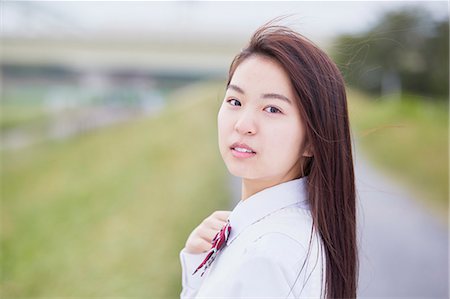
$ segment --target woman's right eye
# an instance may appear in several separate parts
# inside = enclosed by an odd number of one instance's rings
[[[228,102],[228,103],[233,106],[241,106],[241,105],[240,101],[239,101],[235,99],[230,99],[226,101]]]

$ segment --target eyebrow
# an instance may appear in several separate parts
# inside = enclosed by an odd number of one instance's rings
[[[262,94],[262,98],[267,99],[271,98],[276,99],[282,100],[290,104],[292,104],[291,100],[285,96],[280,94],[274,93],[265,93],[267,94]],[[244,95],[245,95],[245,93],[243,89],[238,86],[233,84],[229,84],[227,88],[227,89],[231,89],[235,91]]]

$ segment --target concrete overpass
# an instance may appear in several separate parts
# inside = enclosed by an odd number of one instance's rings
[[[146,38],[139,40],[135,38],[88,38],[84,39],[44,38],[23,38],[1,37],[1,65],[38,66],[44,66],[48,65],[65,67],[76,71],[87,72],[133,71],[172,74],[193,74],[213,76],[225,76],[232,58],[244,45],[244,41],[231,44],[225,41],[230,39],[201,40],[173,39],[166,38],[166,40]]]

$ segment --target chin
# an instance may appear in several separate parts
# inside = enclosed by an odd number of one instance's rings
[[[237,177],[244,178],[245,176],[245,172],[239,169],[236,168],[238,167],[233,167],[227,166],[227,168],[230,174]]]
[[[234,176],[239,177],[244,179],[244,178],[246,179],[251,177],[251,174],[250,177],[247,169],[243,169],[243,167],[239,167],[238,165],[230,165],[233,163],[226,163],[227,168],[230,174],[231,174]]]
[[[248,163],[251,161],[240,161],[238,160],[229,153],[226,153],[230,156],[222,156],[224,162],[230,174],[237,177],[244,179],[253,180],[262,178],[260,173],[258,171],[255,166],[255,163]]]
[[[251,180],[261,179],[261,176],[255,173],[254,169],[248,169],[248,167],[245,168],[245,169],[236,165],[231,165],[227,164],[227,168],[230,174],[231,174],[242,179],[246,179]]]

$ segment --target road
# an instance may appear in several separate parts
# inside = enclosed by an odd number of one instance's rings
[[[355,165],[356,185],[358,196],[358,225],[360,269],[358,298],[449,298],[448,245],[448,229],[440,222],[414,198],[410,191],[394,182],[372,166],[359,150],[355,153]],[[240,183],[238,179],[232,177],[231,181],[232,199],[232,208],[240,198]]]

